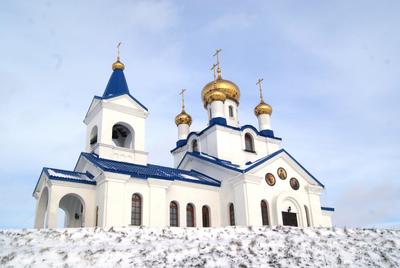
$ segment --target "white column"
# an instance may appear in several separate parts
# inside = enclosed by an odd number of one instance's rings
[[[167,199],[167,195],[166,193],[167,189],[171,183],[170,181],[166,181],[155,179],[150,179],[149,177],[148,182],[150,195],[149,198],[149,212],[150,210],[149,225],[151,227],[164,227],[169,225],[168,219],[169,211],[169,204]]]
[[[271,130],[270,115],[268,114],[261,114],[256,118],[258,118],[259,128],[260,131],[265,130]]]
[[[210,105],[211,111],[211,118],[215,118],[220,117],[225,118],[224,109],[224,105],[223,101],[218,100],[214,100]]]
[[[190,131],[190,126],[187,124],[179,124],[178,127],[178,140],[182,140],[186,139]]]
[[[50,189],[49,196],[49,200],[47,208],[47,216],[45,226],[47,226],[47,228],[57,228],[57,224],[58,216],[57,214],[59,206],[59,199],[51,188]]]

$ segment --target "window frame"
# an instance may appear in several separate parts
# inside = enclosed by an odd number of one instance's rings
[[[270,226],[269,210],[269,206],[267,201],[263,200],[262,200],[260,204],[261,209],[262,223],[263,226]]]
[[[255,153],[255,148],[254,139],[253,135],[247,132],[246,134],[245,132],[244,139],[245,147],[244,151],[248,152]]]
[[[173,227],[179,227],[179,206],[177,202],[175,201],[171,201],[170,204],[170,226]]]
[[[234,226],[236,225],[235,220],[234,205],[233,203],[229,203],[229,224],[230,226]]]
[[[194,227],[196,226],[195,221],[195,207],[192,203],[188,203],[186,206],[186,226],[189,227]],[[191,220],[191,225],[190,223]]]
[[[206,205],[205,204],[202,208],[202,226],[205,227],[211,227],[211,223],[210,208]],[[206,214],[205,212],[206,210]]]
[[[135,193],[133,195],[132,193],[131,204],[131,225],[134,226],[141,226],[142,224],[142,212],[143,202],[141,194]]]

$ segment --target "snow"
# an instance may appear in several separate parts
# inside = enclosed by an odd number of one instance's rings
[[[98,228],[56,229],[36,230],[32,229],[16,230],[0,230],[0,267],[88,267],[186,267],[190,266],[207,267],[366,267],[400,267],[400,231],[381,229],[298,228],[284,227],[236,227],[214,228],[165,228],[161,229],[140,227],[126,227],[105,229]]]
[[[188,175],[184,174],[180,174],[183,178],[196,181],[199,181],[199,179],[193,176]]]
[[[85,176],[81,176],[77,175],[76,176],[69,174],[58,172],[52,169],[49,169],[47,170],[50,176],[55,177],[68,179],[77,180],[86,180],[91,181],[91,180],[86,178]]]

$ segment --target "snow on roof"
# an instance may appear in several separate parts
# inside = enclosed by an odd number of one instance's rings
[[[49,179],[56,180],[66,181],[82,183],[87,184],[96,184],[95,180],[93,180],[93,176],[91,174],[87,173],[83,173],[72,171],[63,170],[51,168],[44,168],[44,172],[47,174]]]
[[[188,182],[209,185],[218,187],[222,184],[219,181],[199,172],[194,170],[190,170],[190,171],[150,164],[146,165],[141,165],[118,161],[100,158],[96,154],[86,153],[81,153],[85,158],[100,168],[105,171],[129,175],[136,178],[148,179],[149,178],[155,178],[167,180],[176,180]]]

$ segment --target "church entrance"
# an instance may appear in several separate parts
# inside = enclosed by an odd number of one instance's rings
[[[84,227],[84,206],[83,202],[79,196],[74,194],[67,194],[60,200],[59,207],[66,214],[64,215],[61,214],[61,219],[59,218],[59,222],[61,221],[61,226],[62,224],[64,228]]]
[[[296,213],[288,212],[282,212],[283,225],[286,226],[293,226],[297,227],[298,226],[297,219],[297,215]]]

